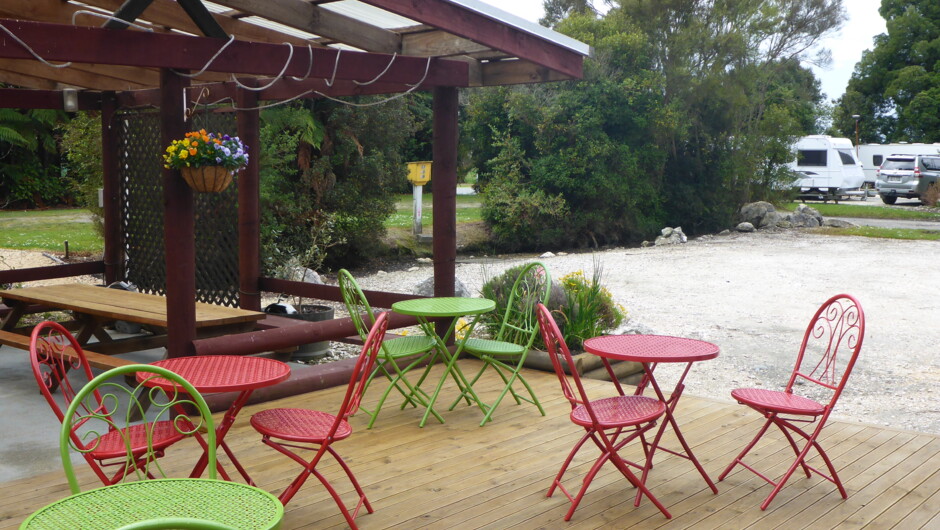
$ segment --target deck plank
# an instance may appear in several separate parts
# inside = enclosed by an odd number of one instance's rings
[[[919,528],[940,522],[940,437],[832,419],[822,438],[849,492],[848,500],[841,499],[833,484],[818,477],[796,474],[765,512],[758,507],[772,487],[746,470],[736,470],[718,485],[719,493],[714,495],[689,461],[659,452],[647,485],[674,515],[668,521],[646,497],[634,508],[634,490],[613,466],[606,466],[595,479],[570,523],[562,521],[570,503],[559,491],[551,499],[544,496],[565,455],[583,433],[568,420],[569,408],[552,373],[526,372],[546,410],[544,417],[530,404],[504,400],[489,425],[479,428],[480,410],[464,405],[446,411],[457,393],[451,380],[442,391],[440,410],[446,424],[431,419],[424,428],[416,427],[422,411],[411,408],[399,409],[400,399],[392,393],[372,431],[364,428],[368,418],[363,413],[352,419],[354,435],[334,445],[356,473],[376,511],[372,514],[361,512],[356,522],[363,530],[430,528],[545,528],[598,529],[639,525],[650,528],[827,528],[868,526],[872,528]],[[761,417],[736,403],[694,397],[695,388],[688,388],[675,413],[681,430],[713,481],[760,426]],[[280,405],[334,411],[345,388],[334,388],[245,407],[226,439],[260,486],[278,494],[299,471],[299,465],[260,443],[260,437],[247,423],[251,413]],[[30,512],[67,494],[64,476],[58,472],[0,484],[0,528],[15,528]],[[326,491],[313,476],[288,506],[283,529],[344,528],[345,523]],[[768,436],[756,446],[749,461],[770,474],[782,471],[794,456],[782,438]],[[184,475],[198,451],[195,442],[187,441],[173,448],[165,460],[171,472]],[[586,446],[565,475],[569,488],[574,490],[598,454],[595,448]],[[338,465],[327,457],[320,468],[345,499],[351,499],[352,487],[346,483]],[[501,388],[495,378],[484,377],[476,387],[484,401],[492,400]],[[613,389],[609,382],[585,380],[592,395],[612,395]],[[83,489],[97,486],[97,482],[85,465],[77,465]],[[623,449],[626,458],[637,460],[641,453],[638,442]],[[366,407],[372,407],[384,383],[379,383],[364,399]],[[674,449],[678,443],[667,428],[664,444]],[[479,362],[463,360],[464,372],[471,373]]]

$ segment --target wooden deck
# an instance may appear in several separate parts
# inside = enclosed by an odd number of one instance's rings
[[[540,417],[535,407],[504,402],[489,425],[479,428],[480,411],[463,405],[445,414],[446,425],[431,419],[425,428],[418,429],[419,411],[387,406],[373,430],[366,431],[364,414],[353,419],[354,434],[335,446],[348,461],[367,492],[376,512],[360,514],[356,521],[363,530],[386,528],[577,528],[731,528],[940,528],[940,437],[854,423],[832,422],[823,437],[850,496],[843,501],[833,485],[817,477],[795,475],[764,513],[758,508],[771,486],[740,468],[718,485],[719,494],[713,494],[687,460],[660,453],[647,485],[674,515],[669,521],[645,498],[637,509],[632,502],[635,491],[611,465],[600,472],[569,524],[562,520],[570,504],[560,491],[548,499],[544,495],[568,450],[583,433],[566,418],[569,410],[552,373],[530,372],[528,376],[546,408],[547,417]],[[696,454],[713,480],[759,426],[759,416],[743,406],[685,395],[676,416]],[[344,389],[336,388],[247,407],[226,439],[261,487],[277,493],[299,472],[299,466],[262,444],[247,422],[251,412],[278,405],[334,410]],[[2,484],[0,528],[15,528],[28,513],[68,493],[61,472]],[[283,529],[345,527],[344,520],[323,488],[313,476],[287,507]],[[751,462],[776,472],[792,460],[792,451],[775,437],[765,437],[766,442],[755,449]],[[588,447],[568,472],[570,488],[575,489],[597,453]],[[352,488],[345,483],[337,466],[326,457],[320,468],[346,497]],[[162,461],[193,462],[195,443],[187,441]],[[485,401],[498,391],[492,377],[477,386]],[[598,395],[610,394],[610,382],[586,380]],[[97,486],[90,473],[81,473],[83,488]],[[475,361],[461,361],[469,374],[477,365]],[[443,392],[442,397],[454,397],[453,386]],[[368,404],[377,397],[375,390],[365,397]],[[626,453],[638,458],[638,445]]]

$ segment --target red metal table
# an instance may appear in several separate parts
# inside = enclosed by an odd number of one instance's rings
[[[272,359],[247,356],[196,356],[172,358],[151,363],[176,373],[191,383],[201,393],[240,392],[216,427],[217,443],[226,453],[236,468],[249,485],[255,485],[224,441],[224,437],[233,424],[237,415],[255,389],[273,385],[285,380],[290,376],[290,368],[286,363]],[[157,387],[172,392],[176,389],[174,384],[164,378],[154,378],[146,381],[146,385]],[[207,463],[206,454],[197,463],[192,473],[191,477],[200,477]],[[219,473],[226,481],[230,479],[219,464]],[[138,382],[144,382],[142,377],[149,374],[138,374]],[[201,443],[206,443],[199,437]]]
[[[645,484],[649,471],[652,467],[654,455],[656,448],[691,461],[714,493],[718,493],[717,488],[696,458],[682,435],[674,416],[674,411],[685,387],[684,380],[694,362],[714,359],[719,355],[718,345],[699,340],[677,337],[654,335],[609,335],[592,338],[584,341],[584,351],[600,356],[619,392],[623,395],[623,390],[609,363],[609,359],[642,363],[644,370],[644,376],[637,388],[636,395],[642,394],[648,384],[652,386],[657,396],[666,406],[665,417],[652,442],[640,480]],[[655,367],[660,363],[687,363],[670,397],[666,399],[654,376]],[[667,425],[671,426],[684,451],[684,454],[665,448],[660,448],[659,444]],[[639,507],[640,497],[638,493],[634,504]]]

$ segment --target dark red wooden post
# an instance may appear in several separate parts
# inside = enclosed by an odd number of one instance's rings
[[[109,284],[124,277],[123,264],[123,250],[120,220],[120,189],[117,152],[119,148],[118,141],[119,131],[115,130],[115,123],[114,116],[117,109],[117,100],[114,92],[104,92],[101,96],[101,126],[104,226],[104,252],[103,259],[105,266],[105,283]]]
[[[458,90],[452,87],[436,87],[433,92],[433,162],[432,169],[433,191],[433,253],[435,285],[434,290],[435,296],[454,296],[455,263],[456,259],[456,197],[457,175],[458,109]]]
[[[456,207],[458,120],[458,93],[455,87],[436,87],[433,92],[433,161],[432,170],[433,192],[433,251],[434,273],[434,295],[441,297],[454,296],[456,249]],[[439,335],[447,332],[447,324],[440,322],[435,326]]]
[[[193,192],[184,181],[177,170],[163,169],[164,235],[166,272],[166,297],[168,324],[168,357],[178,357],[193,354],[192,342],[195,338],[195,245]],[[161,130],[162,146],[167,146],[175,139],[181,139],[187,131],[187,125],[183,120],[184,104],[183,91],[189,84],[189,80],[164,68],[161,72]]]
[[[259,104],[256,92],[242,89],[238,89],[236,97],[237,108],[251,110],[238,110],[237,115],[238,135],[248,150],[249,163],[238,175],[239,259],[239,304],[242,309],[260,310],[261,300],[258,283],[260,275],[260,203],[259,198],[260,186],[259,182],[260,128],[259,110],[253,108]]]

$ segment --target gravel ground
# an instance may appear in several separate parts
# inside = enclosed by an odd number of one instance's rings
[[[542,258],[555,278],[580,269],[590,275],[596,262],[603,270],[602,282],[627,309],[632,320],[626,326],[649,332],[702,339],[719,344],[722,353],[717,359],[695,365],[686,380],[686,393],[730,401],[730,390],[744,385],[779,389],[786,383],[807,323],[820,304],[835,293],[849,293],[858,298],[865,312],[867,328],[859,363],[835,411],[834,417],[940,434],[940,351],[937,318],[940,313],[940,283],[935,272],[940,243],[935,242],[823,236],[794,231],[775,232],[701,237],[682,245],[643,248],[615,249]],[[492,257],[458,257],[457,276],[473,293],[478,293],[485,273],[489,277],[515,264],[537,258],[533,256]],[[380,272],[358,278],[362,288],[406,292],[431,274],[430,264],[416,264],[407,270]],[[662,382],[670,389],[678,375],[676,366],[660,365]]]
[[[630,313],[629,327],[648,332],[704,339],[721,346],[721,355],[715,360],[695,364],[686,381],[686,393],[730,401],[730,390],[744,385],[778,389],[785,384],[809,318],[825,299],[842,291],[858,297],[867,316],[867,332],[858,365],[833,416],[868,423],[940,434],[940,355],[940,330],[936,324],[940,309],[940,283],[935,272],[940,243],[812,235],[798,230],[696,238],[683,245],[644,248],[612,249],[592,253],[562,254],[541,259],[556,278],[579,269],[590,275],[596,263],[603,270],[602,282]],[[433,273],[430,263],[415,263],[394,270],[373,272],[355,271],[362,288],[406,292]],[[476,295],[484,279],[512,266],[538,257],[517,255],[493,257],[459,256],[456,276]],[[17,268],[52,264],[39,253],[0,250],[0,266]],[[663,385],[670,389],[677,375],[675,366],[661,365],[660,370]]]

